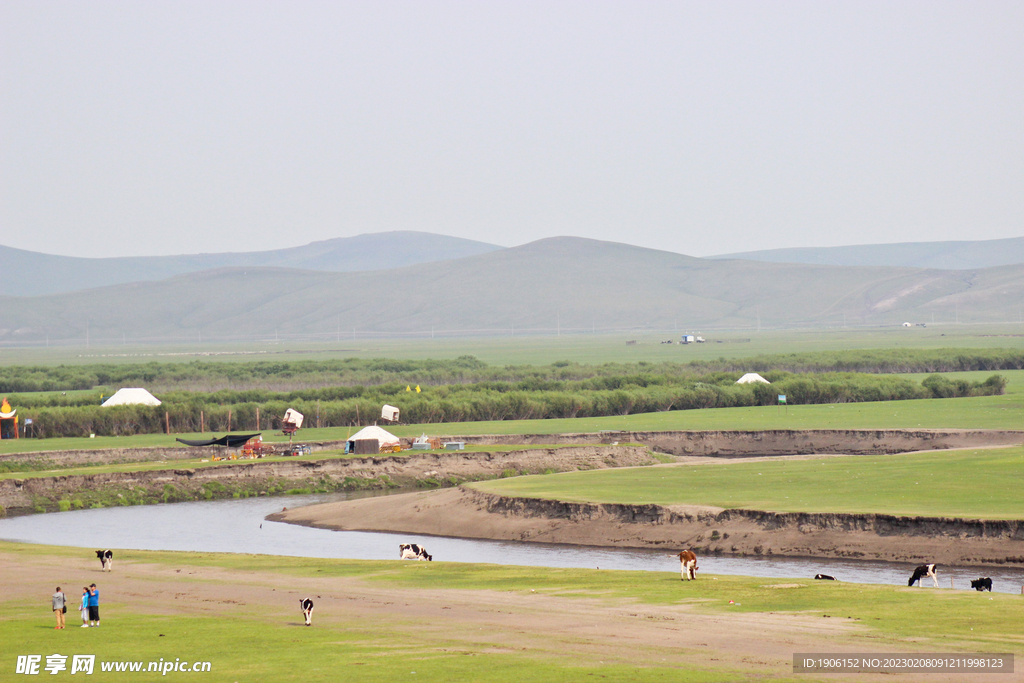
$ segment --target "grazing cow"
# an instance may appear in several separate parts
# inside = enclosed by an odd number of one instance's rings
[[[992,592],[992,579],[987,577],[983,578],[976,579],[971,581],[971,587],[980,592],[987,590],[987,591]]]
[[[908,586],[913,586],[915,582],[918,582],[919,587],[923,587],[923,578],[933,578],[934,586],[938,589],[939,585],[936,573],[937,564],[933,563],[916,567],[913,574],[909,580]]]
[[[835,577],[830,575],[819,573],[814,576],[814,580],[830,580],[835,581],[836,579]]]
[[[680,560],[681,566],[681,580],[695,580],[696,576],[697,564],[697,557],[695,553],[690,550],[684,550],[676,556]]]
[[[310,598],[300,599],[300,605],[304,615],[306,626],[310,626],[314,607],[313,601]]]
[[[97,550],[95,551],[98,558],[101,562],[102,571],[112,571],[112,563],[113,551],[109,550]]]
[[[419,561],[432,561],[432,556],[428,554],[424,547],[414,543],[410,544],[404,543],[399,545],[400,551],[400,559],[411,559]]]

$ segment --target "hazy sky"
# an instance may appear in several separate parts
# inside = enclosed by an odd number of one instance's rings
[[[442,233],[511,246],[554,235],[578,235],[698,255],[781,247],[1024,236],[1024,2],[937,1],[567,2],[208,1],[0,0],[0,244],[49,253],[104,256],[264,250],[363,233],[405,229]]]

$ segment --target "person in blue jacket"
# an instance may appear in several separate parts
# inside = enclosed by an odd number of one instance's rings
[[[84,586],[79,609],[82,621],[82,627],[89,627],[89,588]]]
[[[99,602],[99,592],[95,583],[90,584],[88,601],[90,626],[100,627]]]

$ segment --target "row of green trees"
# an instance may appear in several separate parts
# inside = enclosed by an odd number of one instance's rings
[[[307,427],[355,426],[373,419],[385,402],[401,406],[404,423],[431,423],[590,417],[708,408],[776,404],[778,394],[785,394],[790,404],[837,403],[1001,394],[1005,387],[1005,379],[996,375],[983,382],[952,381],[940,376],[928,377],[921,385],[901,377],[843,373],[813,376],[769,372],[774,384],[736,385],[734,377],[705,376],[707,380],[645,385],[633,381],[611,388],[583,388],[583,383],[571,382],[574,388],[510,389],[507,385],[461,384],[431,387],[422,393],[407,392],[397,385],[362,387],[350,394],[324,399],[317,390],[287,394],[228,392],[211,395],[181,391],[159,396],[165,401],[160,407],[130,406],[103,408],[97,405],[43,406],[20,410],[23,416],[33,418],[34,434],[40,437],[157,433],[165,431],[168,419],[172,433],[198,432],[201,425],[211,432],[257,430],[257,410],[260,418],[259,429],[278,429],[286,408],[292,407],[307,416]]]

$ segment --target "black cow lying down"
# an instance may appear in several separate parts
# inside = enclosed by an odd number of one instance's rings
[[[314,607],[313,601],[310,598],[300,599],[300,605],[304,615],[306,626],[310,626]]]
[[[112,571],[112,562],[113,552],[108,549],[106,550],[97,550],[95,551],[98,558],[101,562],[102,571]]]
[[[404,543],[399,545],[400,551],[400,559],[407,559],[432,561],[432,556],[428,554],[424,547],[414,543],[410,544]]]
[[[980,592],[981,592],[986,590],[990,592],[992,591],[992,579],[987,577],[976,579],[971,581],[971,587]]]
[[[837,579],[833,576],[819,573],[814,576],[814,580],[829,580],[836,581]]]
[[[919,587],[923,586],[923,578],[932,578],[936,588],[939,586],[936,573],[937,564],[932,563],[930,564],[922,565],[915,568],[914,572],[908,582],[908,586],[913,586],[914,582],[918,582]]]

